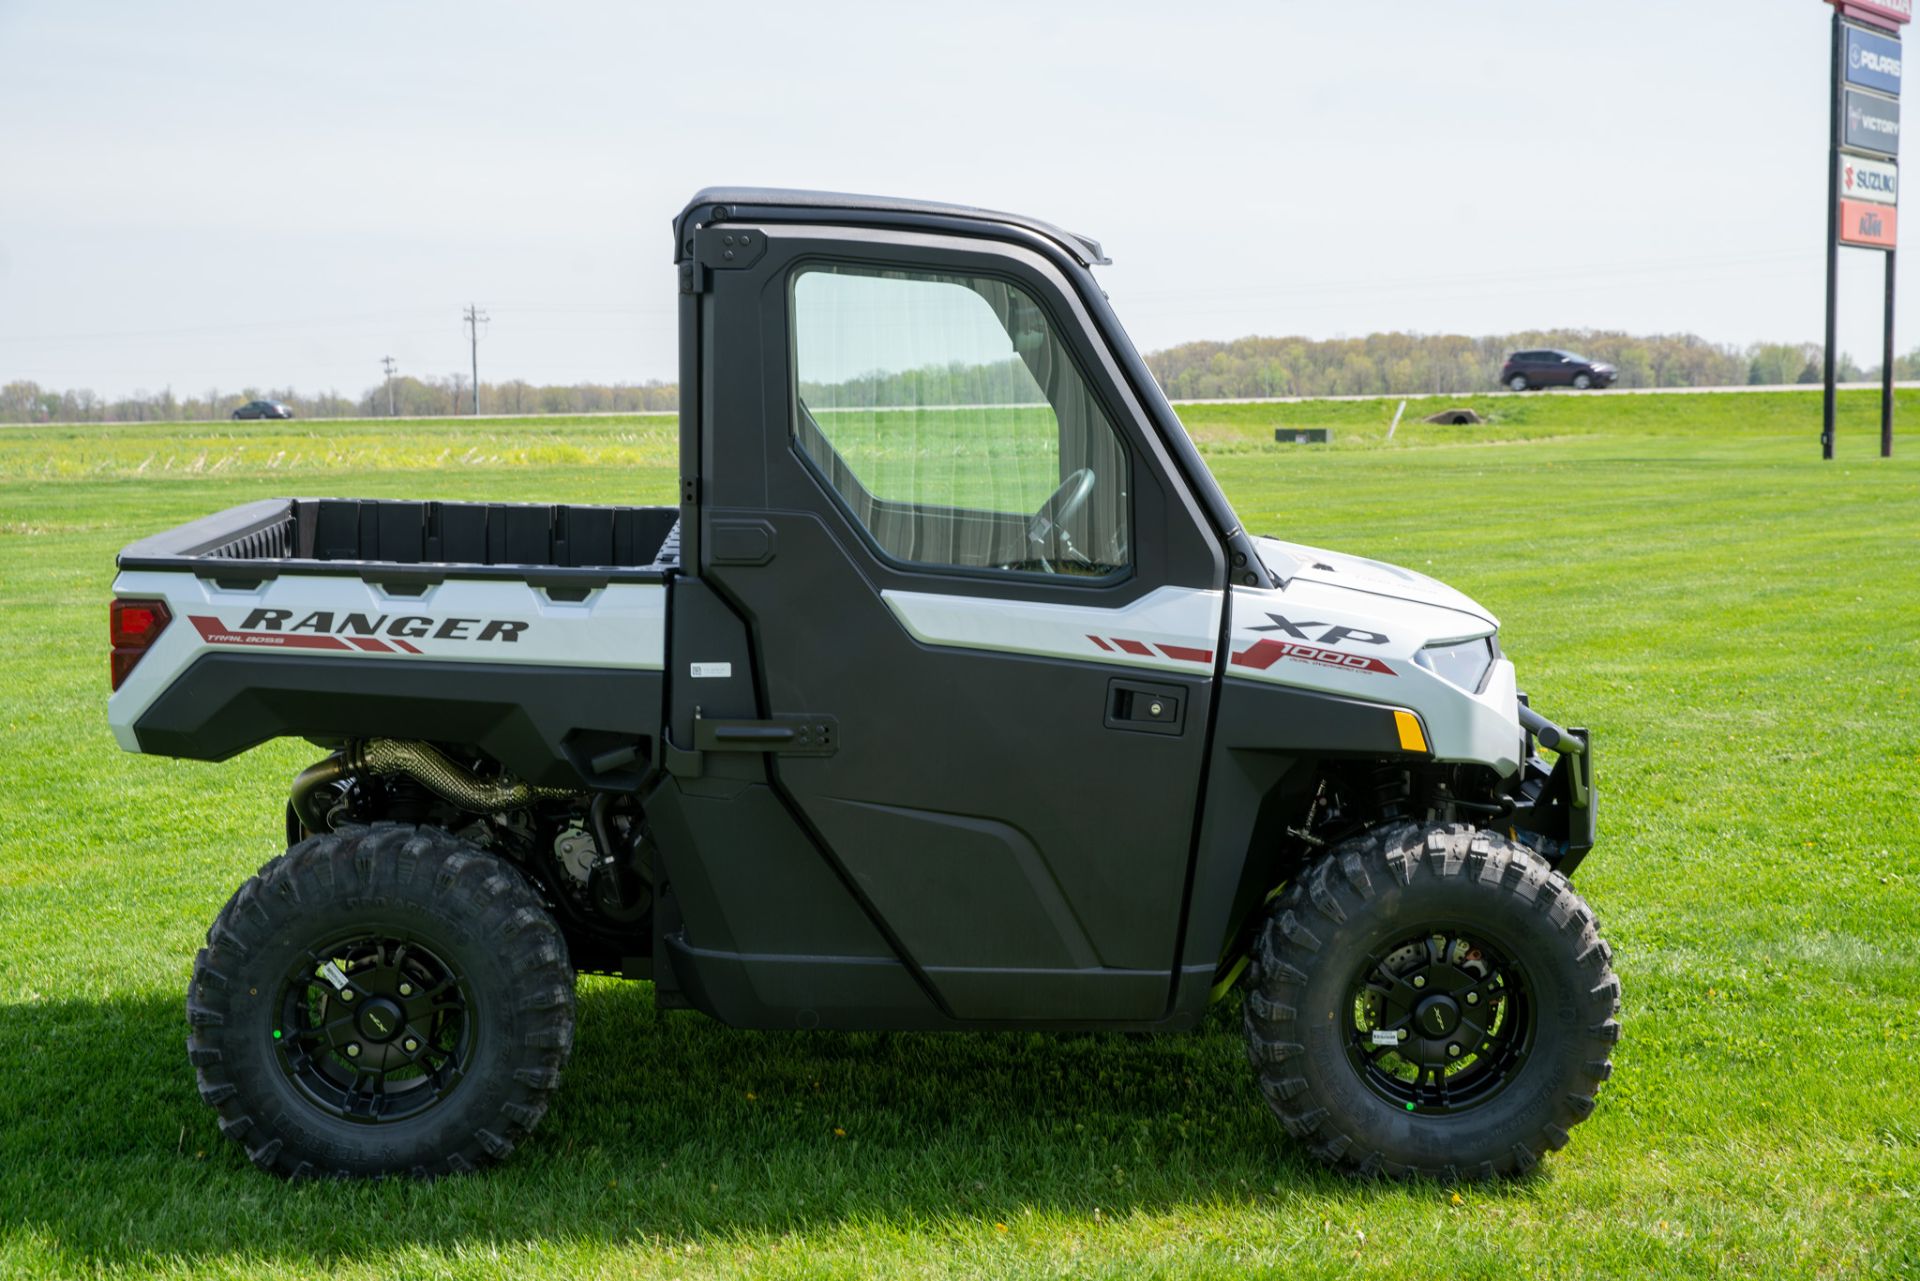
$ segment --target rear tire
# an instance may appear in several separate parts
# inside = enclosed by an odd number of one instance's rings
[[[1475,1180],[1527,1173],[1591,1113],[1619,1034],[1619,986],[1591,910],[1565,879],[1534,853],[1495,834],[1457,825],[1420,827],[1403,821],[1341,844],[1315,863],[1272,905],[1257,935],[1243,1013],[1250,1054],[1264,1096],[1286,1129],[1325,1163],[1348,1174]]]
[[[1529,382],[1525,376],[1516,374],[1508,382],[1508,387],[1516,393],[1528,390]]]
[[[573,974],[564,941],[539,896],[512,866],[436,828],[386,823],[311,836],[268,863],[241,887],[213,923],[195,962],[188,1000],[188,1052],[203,1100],[218,1111],[221,1132],[241,1145],[255,1165],[285,1176],[439,1175],[467,1171],[505,1157],[543,1117],[571,1048],[574,1022]]]

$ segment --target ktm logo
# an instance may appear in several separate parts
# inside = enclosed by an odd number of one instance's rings
[[[1385,635],[1361,629],[1315,621],[1295,623],[1278,614],[1267,613],[1273,624],[1251,627],[1251,631],[1280,631],[1297,639],[1315,641],[1330,645],[1350,640],[1358,642],[1378,645],[1387,643],[1389,638]],[[1306,628],[1328,628],[1318,636],[1308,635]]]

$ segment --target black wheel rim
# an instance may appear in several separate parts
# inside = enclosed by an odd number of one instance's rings
[[[471,992],[464,978],[423,941],[398,931],[354,933],[305,951],[283,982],[273,1035],[282,1068],[296,1089],[317,1108],[348,1121],[377,1125],[412,1117],[444,1101],[461,1083],[473,1058],[476,1027]]]
[[[1405,1112],[1451,1115],[1481,1106],[1511,1083],[1528,1057],[1532,1044],[1533,1014],[1526,974],[1511,958],[1511,952],[1470,928],[1443,926],[1405,937],[1368,956],[1351,985],[1347,1053],[1350,1061],[1370,1091]]]

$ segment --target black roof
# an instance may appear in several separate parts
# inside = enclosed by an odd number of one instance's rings
[[[1098,241],[1027,216],[947,203],[859,194],[758,187],[709,187],[697,192],[674,222],[676,245],[681,241],[681,230],[688,216],[697,209],[713,205],[810,209],[852,214],[869,213],[916,215],[995,223],[1034,232],[1058,243],[1086,266],[1109,264]]]

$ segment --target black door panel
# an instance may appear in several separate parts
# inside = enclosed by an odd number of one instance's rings
[[[964,1021],[1146,1022],[1164,1015],[1170,998],[1211,707],[1211,674],[1128,670],[1087,658],[922,644],[897,620],[882,591],[932,593],[980,600],[983,627],[992,628],[994,602],[1067,603],[1088,611],[1116,610],[1161,587],[1221,590],[1225,557],[1126,395],[1108,380],[1088,334],[1061,319],[1084,316],[1058,283],[1021,258],[904,234],[891,244],[826,244],[775,228],[766,254],[748,270],[713,272],[705,310],[708,342],[728,354],[729,373],[706,388],[701,466],[705,526],[765,525],[771,558],[702,554],[701,572],[748,624],[764,713],[834,716],[839,740],[832,755],[769,757],[774,784],[904,960],[949,1013]],[[1000,533],[984,538],[935,535],[946,514],[900,501],[900,472],[883,473],[874,493],[832,479],[839,455],[822,460],[821,439],[797,440],[786,282],[790,268],[828,253],[928,270],[994,271],[1046,308],[1056,339],[1070,344],[1077,403],[1057,412],[1061,476],[1037,479],[1042,501],[1080,458],[1082,422],[1104,422],[1129,472],[1099,489],[1099,518],[1131,520],[1130,570],[1098,581],[973,565],[904,564],[881,551],[868,521],[895,521],[887,546],[992,548],[1027,537],[1027,514],[998,507],[978,517]],[[1114,676],[1141,675],[1179,701],[1179,724],[1152,733],[1112,721]],[[851,460],[855,469],[890,456],[884,439]],[[745,353],[759,354],[758,378],[748,378]]]

